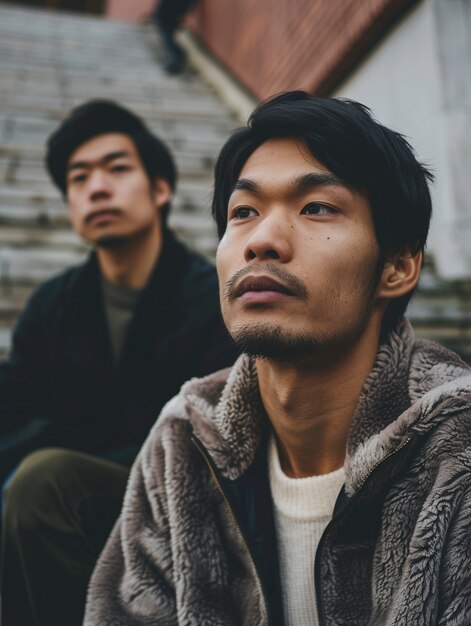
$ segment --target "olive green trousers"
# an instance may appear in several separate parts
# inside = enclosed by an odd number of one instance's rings
[[[0,582],[2,626],[78,626],[82,624],[88,583],[96,561],[119,514],[129,472],[129,468],[95,457],[63,449],[42,449],[26,457],[16,471],[6,490],[2,529],[2,558]]]

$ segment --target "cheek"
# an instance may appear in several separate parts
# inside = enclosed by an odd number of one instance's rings
[[[325,303],[331,305],[333,299],[342,304],[355,303],[368,292],[376,271],[377,258],[379,254],[376,243],[369,240],[349,237],[345,238],[336,237],[335,234],[329,234],[322,241],[318,241],[313,256],[305,260],[305,267],[311,267],[313,271],[300,276],[310,287],[312,294],[323,292],[326,296]]]
[[[228,239],[225,235],[221,240],[218,247],[216,255],[216,266],[219,284],[220,304],[223,317],[226,322],[228,321],[229,308],[224,296],[227,283],[241,265],[237,266],[237,259],[232,252],[232,248],[228,244]]]
[[[216,264],[217,272],[220,284],[221,285],[224,283],[227,277],[228,267],[231,258],[230,251],[228,244],[228,240],[226,234],[225,234],[219,243],[216,253]]]
[[[69,219],[73,227],[77,230],[79,230],[81,225],[81,221],[79,216],[79,212],[77,208],[69,201],[68,202],[69,207],[69,211],[68,213]]]
[[[353,316],[356,311],[363,311],[364,307],[368,306],[373,296],[375,286],[377,258],[371,253],[365,254],[365,250],[360,251],[352,251],[351,261],[343,264],[343,271],[340,271],[336,281],[339,303],[348,305]]]

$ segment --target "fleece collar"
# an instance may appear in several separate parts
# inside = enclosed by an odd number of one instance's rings
[[[380,346],[375,363],[364,385],[353,419],[347,446],[345,464],[347,494],[355,493],[373,468],[415,434],[423,434],[451,415],[471,406],[471,370],[457,355],[430,341],[416,340],[412,328],[407,320],[403,320],[396,330],[390,333],[385,343]],[[251,464],[267,423],[267,418],[260,397],[254,360],[243,354],[231,369],[186,384],[182,390],[193,431],[205,446],[223,475],[230,479],[237,479]]]
[[[456,354],[431,341],[416,339],[408,321],[404,320],[398,328],[379,349],[377,359],[363,388],[355,414],[347,444],[345,464],[347,493],[351,495],[357,491],[374,468],[411,438],[417,435],[424,435],[452,416],[463,411],[469,411],[471,404],[471,370]]]

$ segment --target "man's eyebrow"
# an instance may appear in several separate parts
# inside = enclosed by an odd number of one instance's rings
[[[233,188],[233,191],[247,191],[255,194],[260,193],[260,188],[255,181],[245,178],[241,178],[236,181]]]
[[[111,152],[106,154],[97,161],[77,161],[70,163],[67,167],[67,172],[70,172],[71,170],[78,169],[86,168],[96,164],[105,164],[117,159],[131,156],[130,153],[124,150]]]
[[[333,186],[348,187],[347,183],[331,172],[309,172],[293,180],[291,186],[294,194],[299,194],[308,191],[313,188],[324,186]]]
[[[294,179],[291,184],[292,193],[297,194],[301,194],[314,188],[324,186],[331,186],[348,187],[347,183],[331,172],[309,172]],[[234,185],[233,191],[246,191],[255,194],[261,194],[261,187],[253,180],[245,178],[239,178]]]

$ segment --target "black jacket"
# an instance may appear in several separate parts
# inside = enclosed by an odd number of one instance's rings
[[[148,285],[139,297],[127,334],[119,367],[114,366],[105,314],[98,266],[94,253],[84,265],[71,269],[44,284],[34,293],[15,330],[11,357],[0,365],[0,482],[4,479],[27,453],[42,447],[56,446],[76,449],[123,463],[130,464],[165,402],[177,393],[182,383],[191,377],[204,375],[232,363],[236,356],[220,317],[217,282],[214,267],[200,256],[188,250],[166,231],[162,253]]]

